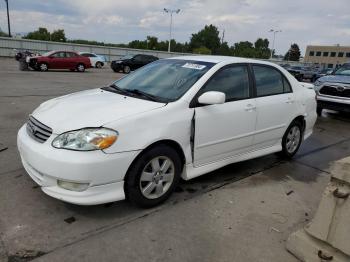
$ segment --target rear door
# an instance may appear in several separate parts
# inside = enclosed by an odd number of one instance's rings
[[[257,119],[256,128],[256,133],[254,139],[254,145],[256,149],[272,146],[279,142],[283,136],[286,129],[291,122],[297,109],[296,107],[295,96],[289,82],[283,74],[276,68],[272,66],[257,64],[252,65],[252,69],[255,78],[256,96]]]
[[[147,63],[145,57],[142,55],[136,55],[133,59],[133,65],[132,65],[134,70],[139,68],[143,66]]]
[[[248,152],[252,146],[256,120],[255,100],[252,96],[252,85],[249,68],[244,64],[239,65],[232,65],[226,66],[218,71],[203,87],[195,97],[195,102],[201,94],[210,91],[219,91],[225,93],[227,101],[223,104],[211,105],[196,105],[195,110],[195,128],[194,151],[194,166],[200,166],[242,153]]]

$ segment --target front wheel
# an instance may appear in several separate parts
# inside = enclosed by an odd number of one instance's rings
[[[129,170],[125,180],[125,191],[127,199],[138,206],[147,208],[155,206],[165,201],[171,194],[173,192],[179,181],[182,167],[180,158],[178,154],[173,148],[166,145],[160,145],[145,152],[134,162]]]
[[[45,72],[43,71],[48,71],[48,65],[45,63],[40,63],[38,66],[39,70]]]
[[[128,66],[125,66],[123,67],[123,71],[125,74],[129,74],[131,70],[132,69]]]
[[[288,158],[292,158],[297,152],[301,144],[303,136],[303,129],[302,124],[298,121],[294,121],[288,128],[282,139],[282,153],[281,151],[282,156]]]

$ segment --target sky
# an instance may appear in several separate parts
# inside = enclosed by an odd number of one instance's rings
[[[272,29],[283,31],[276,35],[275,47],[277,54],[284,54],[292,42],[299,44],[303,53],[307,45],[333,45],[337,44],[350,46],[350,0],[209,0],[132,0],[126,1],[116,0],[9,0],[11,24],[12,32],[26,33],[35,30],[39,27],[46,27],[51,31],[57,29],[64,29],[68,38],[73,39],[84,39],[116,43],[127,43],[133,40],[144,40],[147,35],[155,36],[162,40],[167,40],[169,36],[169,28],[170,16],[164,12],[162,8],[181,9],[180,14],[174,14],[173,29],[173,37],[176,41],[183,42],[189,41],[192,34],[197,32],[209,23],[217,26],[221,33],[225,30],[225,40],[231,45],[236,42],[243,41],[249,41],[253,42],[260,37],[269,39],[272,47],[273,34],[268,31]],[[7,31],[7,22],[5,1],[0,1],[0,26],[3,31]]]

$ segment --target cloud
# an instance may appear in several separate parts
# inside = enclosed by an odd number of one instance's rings
[[[285,53],[291,43],[297,42],[304,50],[307,44],[335,44],[350,45],[350,6],[347,0],[320,1],[316,0],[220,0],[141,0],[125,1],[105,0],[101,1],[91,0],[57,0],[53,1],[31,0],[10,1],[12,27],[15,32],[27,32],[35,30],[38,26],[46,27],[50,30],[64,28],[69,38],[79,38],[117,43],[125,43],[135,39],[145,39],[147,35],[153,35],[163,40],[168,38],[169,24],[169,15],[163,12],[163,8],[181,8],[180,14],[174,14],[173,37],[178,41],[184,42],[189,40],[192,33],[196,33],[206,25],[211,23],[217,26],[221,32],[225,29],[225,40],[230,44],[240,41],[254,41],[259,37],[272,39],[272,34],[268,32],[271,28],[283,30],[276,37],[275,45],[278,53]],[[3,29],[7,27],[5,9],[0,9],[0,25]]]

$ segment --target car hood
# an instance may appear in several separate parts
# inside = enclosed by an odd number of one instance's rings
[[[350,76],[342,75],[326,75],[328,76],[324,76],[318,79],[319,81],[324,82],[337,83],[341,83],[350,84]]]
[[[158,108],[162,107],[166,104],[121,95],[99,89],[93,89],[72,94],[52,99],[40,105],[32,114],[34,118],[53,129],[53,132],[57,134],[86,127],[99,127],[122,118],[134,115]]]

